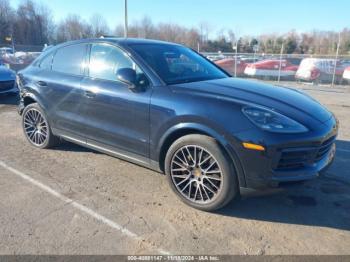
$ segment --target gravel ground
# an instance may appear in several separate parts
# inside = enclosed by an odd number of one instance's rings
[[[216,213],[205,213],[191,208],[179,201],[169,188],[164,176],[133,164],[68,143],[64,143],[56,148],[49,150],[38,150],[31,147],[25,140],[20,127],[20,118],[16,112],[16,97],[0,96],[0,211],[0,254],[204,254],[350,254],[350,92],[348,88],[325,88],[302,85],[298,87],[320,101],[336,114],[341,123],[336,160],[325,176],[313,181],[291,184],[287,187],[262,191],[243,190],[241,200],[233,203]]]

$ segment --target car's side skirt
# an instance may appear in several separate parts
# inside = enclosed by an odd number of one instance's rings
[[[120,150],[118,150],[114,148],[112,149],[96,142],[97,143],[88,142],[71,136],[66,134],[58,134],[59,137],[65,140],[97,151],[118,158],[138,165],[152,170],[158,172],[162,172],[160,171],[158,162],[149,159],[144,157],[133,154]],[[58,132],[56,129],[56,134],[61,132]]]

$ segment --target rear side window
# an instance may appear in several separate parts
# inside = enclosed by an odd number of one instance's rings
[[[43,69],[47,69],[49,70],[51,69],[52,61],[52,57],[53,57],[52,53],[51,53],[47,55],[42,59],[41,60],[39,64],[39,67]]]
[[[84,73],[84,69],[86,53],[87,45],[85,44],[76,44],[78,45],[73,45],[64,47],[58,50],[55,55],[53,60],[52,69],[54,71],[65,73],[73,75],[81,75]]]

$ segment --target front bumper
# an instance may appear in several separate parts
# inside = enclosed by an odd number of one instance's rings
[[[248,131],[237,135],[236,147],[244,174],[246,187],[250,188],[273,187],[278,186],[281,182],[298,181],[306,180],[318,177],[320,173],[329,167],[333,161],[336,148],[335,142],[338,131],[338,124],[334,117],[321,125],[314,131],[307,134],[266,134],[266,132],[258,139],[252,140],[248,137],[259,137],[255,131]],[[246,141],[263,145],[267,150],[262,152],[245,149],[241,144]]]
[[[331,137],[332,141],[334,139],[329,146],[322,157],[320,158],[317,157],[318,152],[320,151],[322,147],[317,147],[309,151],[311,154],[303,159],[298,164],[302,163],[300,167],[289,168],[279,169],[273,171],[273,175],[271,178],[272,181],[279,182],[297,181],[311,179],[317,177],[319,173],[323,171],[333,162],[335,154],[336,147],[335,142],[335,137]],[[299,152],[304,152],[303,150]],[[281,161],[281,158],[278,160]]]

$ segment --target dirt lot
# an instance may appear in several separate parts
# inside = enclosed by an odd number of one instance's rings
[[[335,163],[325,176],[316,180],[289,185],[288,187],[261,192],[245,190],[242,194],[242,200],[234,203],[216,213],[206,213],[195,210],[180,202],[171,191],[164,176],[137,166],[66,142],[52,150],[34,150],[25,140],[20,127],[20,118],[16,112],[16,98],[4,96],[0,98],[0,254],[204,254],[350,254],[350,89],[344,88],[335,89],[307,86],[303,86],[302,89],[329,107],[337,116],[342,124],[337,143],[338,149]]]

